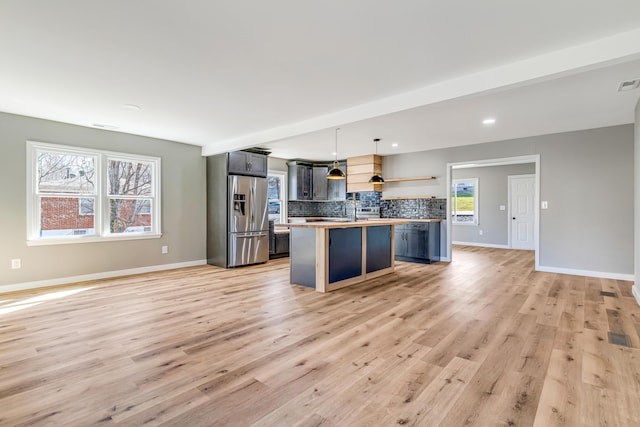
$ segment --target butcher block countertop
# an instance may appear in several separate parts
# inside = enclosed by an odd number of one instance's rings
[[[280,225],[283,227],[295,227],[318,228],[341,228],[358,226],[356,227],[363,227],[381,225],[391,225],[404,224],[416,222],[442,222],[442,219],[417,219],[395,218],[379,218],[354,221],[338,220],[328,217],[326,221],[322,221],[320,217],[316,218],[305,218],[310,222],[292,222]]]
[[[404,221],[415,222],[427,222],[425,223],[434,222],[441,222],[444,220],[438,219],[403,219],[405,218],[401,219]]]
[[[412,222],[412,220],[404,219],[374,219],[372,220],[350,221],[320,221],[300,223],[290,223],[287,225],[291,228],[321,228],[325,229],[338,228],[367,227],[374,226],[389,225],[406,224]]]

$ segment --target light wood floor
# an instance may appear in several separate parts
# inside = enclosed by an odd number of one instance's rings
[[[640,309],[631,295],[631,282],[533,272],[533,252],[457,246],[454,263],[430,265],[397,263],[397,272],[356,287],[325,294],[288,284],[288,259],[272,261],[265,265],[229,270],[205,266],[22,293],[0,295],[0,425],[151,425],[200,426],[227,425],[292,426],[505,425],[640,426]],[[631,348],[608,343],[608,331],[628,335]],[[616,293],[614,297],[600,295],[600,291]]]

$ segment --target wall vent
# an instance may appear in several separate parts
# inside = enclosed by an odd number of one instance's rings
[[[631,347],[630,342],[629,336],[628,335],[610,332],[608,332],[608,337],[609,343],[613,344],[627,347]]]
[[[640,78],[637,78],[633,80],[623,81],[619,83],[618,90],[619,92],[632,90],[637,88],[640,87]]]

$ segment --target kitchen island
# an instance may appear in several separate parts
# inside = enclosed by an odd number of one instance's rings
[[[394,225],[407,224],[410,220],[390,219],[381,219],[366,221],[325,221],[305,223],[290,223],[290,283],[314,288],[317,292],[327,292],[394,272]]]

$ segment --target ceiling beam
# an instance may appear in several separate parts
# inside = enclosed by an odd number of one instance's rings
[[[527,59],[440,82],[412,91],[402,93],[302,121],[226,140],[214,141],[202,147],[202,155],[206,156],[249,147],[322,130],[405,110],[461,97],[513,88],[582,72],[614,64],[640,59],[640,28],[634,30],[533,57]]]

